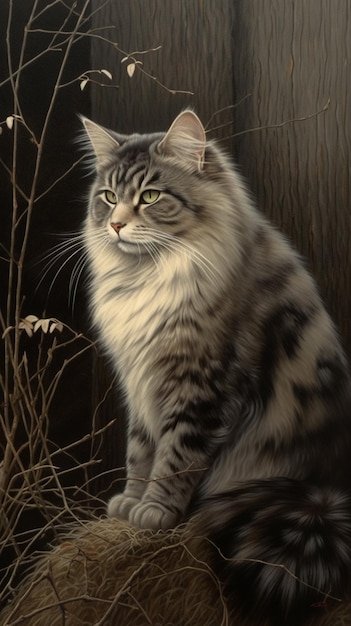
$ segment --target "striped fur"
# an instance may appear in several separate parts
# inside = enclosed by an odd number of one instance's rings
[[[350,441],[350,380],[346,361],[335,330],[308,272],[284,238],[257,212],[232,165],[213,142],[207,142],[201,122],[190,110],[180,114],[166,134],[121,136],[85,119],[84,124],[95,154],[96,171],[85,228],[86,244],[90,259],[92,316],[103,344],[120,379],[129,413],[126,488],[108,502],[108,515],[124,517],[137,526],[163,530],[191,517],[194,527],[214,541],[217,566],[230,590],[239,593],[244,604],[267,609],[280,623],[287,623],[292,611],[296,625],[309,606],[324,599],[324,594],[338,595],[348,589],[351,568]]]

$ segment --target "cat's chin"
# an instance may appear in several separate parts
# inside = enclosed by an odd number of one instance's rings
[[[118,249],[122,251],[123,253],[140,256],[147,253],[147,252],[143,246],[139,244],[122,240],[120,239],[118,242]]]

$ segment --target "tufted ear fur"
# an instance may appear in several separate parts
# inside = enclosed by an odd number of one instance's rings
[[[159,144],[159,150],[166,154],[173,155],[187,164],[193,170],[197,169],[199,170],[203,169],[206,140],[205,131],[201,122],[195,113],[190,110],[186,110],[177,116],[165,136]]]
[[[93,148],[98,164],[103,165],[110,161],[111,159],[116,158],[116,152],[120,146],[118,142],[109,132],[99,125],[85,117],[82,116],[81,118]]]

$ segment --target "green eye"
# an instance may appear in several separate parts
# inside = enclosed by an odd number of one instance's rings
[[[144,191],[141,195],[141,201],[146,204],[151,204],[157,201],[160,195],[160,191],[151,189],[149,189]]]
[[[105,197],[108,203],[112,204],[116,204],[117,200],[117,196],[116,195],[113,191],[109,190],[105,190]]]

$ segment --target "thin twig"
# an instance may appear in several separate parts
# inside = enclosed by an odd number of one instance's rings
[[[226,137],[226,138],[237,137],[250,133],[270,129],[274,129],[281,128],[287,125],[297,122],[303,122],[314,118],[327,111],[331,101],[329,97],[327,103],[319,110],[309,115],[297,118],[293,118],[276,124],[269,124],[251,128],[246,130],[235,133]]]

